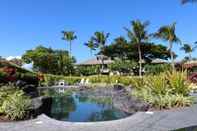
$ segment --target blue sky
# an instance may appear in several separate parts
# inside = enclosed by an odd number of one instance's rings
[[[26,50],[31,49],[41,44],[45,46],[60,49],[64,48],[68,49],[67,44],[61,40],[61,32],[63,29],[76,31],[78,38],[73,44],[73,54],[79,62],[90,57],[89,50],[82,44],[90,38],[95,31],[103,31],[108,32],[111,34],[108,42],[112,41],[115,37],[122,36],[126,36],[126,34],[122,27],[128,26],[131,20],[139,19],[143,21],[148,20],[151,22],[149,29],[150,33],[154,32],[162,25],[170,24],[173,22],[177,22],[177,33],[183,42],[192,42],[197,41],[197,4],[189,4],[182,6],[178,0],[16,0],[0,0],[0,51],[0,56],[21,56]],[[180,59],[185,55],[182,51],[178,51],[181,46],[175,46],[174,51],[178,54]],[[195,52],[192,54],[197,58],[197,53]],[[159,42],[165,44],[165,42]]]

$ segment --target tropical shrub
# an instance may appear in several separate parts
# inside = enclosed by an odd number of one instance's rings
[[[172,73],[168,72],[166,74],[166,78],[168,82],[170,90],[171,89],[173,93],[178,94],[188,95],[190,91],[189,84],[187,80],[187,72],[179,72],[173,71]]]
[[[127,76],[122,76],[116,75],[112,76],[102,75],[98,75],[83,77],[78,77],[70,76],[72,77],[66,76],[67,77],[63,76],[59,76],[47,74],[44,75],[44,79],[41,84],[41,85],[46,86],[51,86],[55,84],[57,84],[55,83],[61,80],[63,80],[70,85],[76,84],[80,82],[83,79],[88,79],[91,84],[96,84],[100,83],[105,84],[115,84],[120,83],[127,86],[132,85],[138,84],[143,85],[143,81],[140,80],[142,79],[137,76],[131,76],[133,77]]]
[[[188,95],[191,89],[188,82],[187,83],[186,75],[187,77],[186,72],[168,72],[166,73],[162,73],[159,75],[151,76],[147,76],[145,77],[141,80],[143,84],[136,84],[132,85],[137,88],[131,93],[138,98],[143,100],[151,105],[156,108],[163,109],[168,109],[174,107],[180,107],[192,105],[193,101],[192,97],[189,97]]]
[[[64,80],[67,84],[72,85],[78,83],[79,83],[82,78],[83,77],[76,77],[70,76],[72,77],[66,76],[67,77],[63,76],[58,76],[49,74],[45,74],[44,76],[44,80],[42,81],[41,85],[46,86],[51,86],[57,84],[55,83],[61,80]]]
[[[140,78],[135,76],[129,77],[131,76],[121,76],[117,75],[111,76],[101,75],[97,75],[95,76],[91,76],[86,78],[90,80],[90,83],[98,83],[111,84],[115,84],[119,83],[124,85],[127,86],[134,84],[132,83],[138,84],[136,83],[140,84],[141,82]]]
[[[189,106],[193,104],[193,97],[187,96],[185,96],[181,94],[172,94],[168,92],[167,91],[164,95],[160,94],[156,94],[151,91],[151,89],[147,88],[143,88],[139,90],[135,90],[132,92],[132,96],[133,95],[142,100],[148,103],[153,107],[159,109],[168,109],[176,107],[182,107]]]
[[[19,120],[23,119],[27,116],[27,112],[29,108],[30,109],[31,102],[29,98],[25,96],[23,92],[21,91],[17,91],[13,94],[8,95],[7,99],[3,102],[1,109],[6,115],[6,116],[12,120]]]
[[[144,82],[142,83],[145,85],[139,85],[142,87],[151,89],[151,91],[155,94],[165,94],[168,90],[168,85],[166,79],[165,74],[159,74],[161,75],[148,76],[143,79]]]
[[[110,70],[112,71],[116,71],[124,73],[127,73],[128,74],[133,72],[133,68],[138,66],[137,62],[133,61],[125,60],[117,60],[109,66]]]
[[[99,74],[100,70],[99,72],[99,67],[97,66],[78,66],[76,70],[76,72],[78,75],[87,76]]]
[[[171,66],[168,64],[146,64],[144,67],[146,71],[146,75],[157,75],[163,72],[170,71],[171,70]]]
[[[18,88],[14,88],[11,86],[7,86],[9,87],[1,87],[0,100],[0,113],[6,115],[6,117],[10,119],[11,120],[20,120],[25,118],[28,114],[28,112],[30,108],[31,102],[29,97],[25,96],[24,92],[21,90],[16,89]]]

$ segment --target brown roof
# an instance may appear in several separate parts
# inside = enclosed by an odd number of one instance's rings
[[[184,63],[183,67],[186,68],[188,68],[197,67],[197,60],[193,61],[189,61],[185,63]]]
[[[101,60],[97,60],[97,58],[94,58],[90,59],[76,65],[101,65],[102,64]],[[110,64],[114,62],[110,59],[106,60],[104,60],[104,64]]]
[[[162,59],[156,58],[157,59],[153,59],[151,63],[156,64],[160,64],[167,63],[167,61]]]

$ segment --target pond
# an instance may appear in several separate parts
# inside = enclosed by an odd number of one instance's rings
[[[128,116],[132,114],[120,110],[120,109],[115,108],[113,102],[111,95],[98,97],[99,96],[94,95],[94,92],[89,91],[85,92],[77,91],[66,91],[63,93],[58,93],[58,91],[47,89],[49,90],[44,90],[44,93],[42,90],[42,94],[53,97],[52,98],[52,103],[50,111],[45,115],[49,115],[48,116],[57,120],[75,122],[87,122],[104,121],[115,120],[127,117]]]

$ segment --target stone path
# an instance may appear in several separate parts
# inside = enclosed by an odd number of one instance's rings
[[[139,112],[127,118],[118,120],[105,122],[85,123],[80,123],[64,122],[55,120],[48,117],[44,115],[41,115],[36,119],[31,120],[27,121],[18,122],[4,123],[0,123],[0,131],[161,131],[172,130],[185,127],[193,126],[197,125],[197,105],[194,105],[194,106],[186,108],[175,110],[164,111],[148,112]]]

